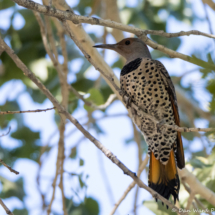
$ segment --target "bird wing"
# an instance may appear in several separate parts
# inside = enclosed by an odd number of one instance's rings
[[[162,63],[158,61],[156,61],[157,66],[159,67],[161,72],[161,76],[166,86],[169,93],[170,98],[172,105],[176,125],[180,126],[180,121],[178,108],[176,95],[174,86],[170,77],[167,71]],[[181,132],[177,132],[177,151],[176,153],[177,165],[180,169],[184,168],[185,164],[184,155],[183,145],[181,136]]]

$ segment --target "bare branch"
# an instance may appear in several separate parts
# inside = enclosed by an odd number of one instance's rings
[[[93,61],[93,60],[86,52],[83,48],[81,44],[77,40],[72,33],[66,21],[63,21],[63,24],[65,28],[68,32],[70,36],[82,52],[88,61],[106,78],[115,90],[116,91],[117,91],[119,95],[120,95],[125,98],[121,100],[124,101],[129,100],[129,97],[122,92],[117,85],[114,80],[115,79],[105,74],[103,70],[97,66],[96,62]],[[166,128],[170,128],[180,132],[194,132],[205,131],[203,132],[215,131],[215,128],[192,128],[180,127],[176,125],[171,125],[167,124],[166,125],[164,121],[159,121],[155,118],[142,110],[142,109],[132,102],[131,105],[131,107],[135,109],[137,111],[137,115],[140,117],[144,116],[150,119],[155,123],[160,126],[165,126]]]
[[[53,108],[41,109],[32,110],[22,111],[0,111],[0,115],[12,114],[23,113],[33,113],[40,112],[44,112],[55,109],[55,107],[51,107]]]
[[[202,0],[204,10],[206,19],[208,23],[210,34],[213,34],[212,25],[209,18],[207,11],[206,4],[205,6],[204,0]],[[214,3],[214,5],[215,5],[215,4]]]
[[[93,109],[97,110],[101,110],[105,109],[116,99],[116,95],[115,94],[111,94],[105,104],[103,104],[99,106],[96,105],[91,102],[86,100],[85,98],[84,100],[84,96],[81,95],[77,90],[70,85],[68,85],[70,91],[72,91],[78,98],[82,100],[85,104],[86,105],[93,108]]]
[[[40,14],[34,12],[35,15],[39,24],[42,37],[44,46],[56,69],[58,73],[59,78],[61,87],[62,102],[62,106],[66,109],[67,109],[69,92],[67,86],[67,72],[68,74],[67,65],[67,54],[65,48],[65,40],[60,37],[60,42],[63,48],[64,60],[64,64],[62,68],[58,61],[58,55],[57,50],[55,44],[54,37],[51,28],[50,21],[48,17],[45,17],[46,22],[47,26],[48,35],[51,46],[49,47],[48,43],[47,38],[45,27],[42,20],[40,16]],[[52,185],[53,187],[53,191],[51,201],[48,208],[47,213],[49,215],[51,212],[52,203],[53,203],[55,195],[56,185],[58,174],[60,174],[60,180],[59,187],[61,191],[62,197],[62,203],[63,207],[64,215],[68,215],[67,214],[65,203],[64,189],[63,180],[63,165],[65,157],[64,152],[64,142],[65,120],[66,120],[65,116],[61,116],[61,122],[59,127],[59,131],[60,135],[58,143],[58,154],[56,164],[56,172],[54,180]],[[45,5],[47,2],[44,0]],[[54,55],[52,52],[53,49]]]
[[[136,183],[134,180],[128,187],[122,196],[115,205],[110,214],[108,215],[113,215],[121,203],[126,197],[131,190],[133,189],[136,184]],[[137,175],[139,178],[142,172],[145,168],[148,162],[149,156],[148,158],[148,154],[147,154],[145,159],[142,162],[138,170]]]
[[[0,135],[0,138],[4,136],[6,136],[10,133],[11,127],[9,126],[8,132],[5,134]]]
[[[119,23],[121,23],[121,20],[119,15],[119,11],[118,7],[117,2],[116,0],[103,0],[104,8],[106,14],[105,15],[103,18],[105,19],[109,19]],[[119,41],[123,39],[124,37],[123,32],[119,30],[115,29],[112,29],[111,33],[117,42],[118,41]]]
[[[104,60],[97,50],[92,48],[94,44],[94,43],[87,33],[86,33],[81,24],[75,24],[72,22],[68,22],[69,27],[74,35],[75,37],[79,42],[87,53],[93,58],[97,65],[97,67],[101,67],[104,72],[107,76],[111,76],[114,80],[117,86],[119,86],[119,81],[116,77],[111,69]],[[213,117],[209,112],[206,112],[201,109],[194,103],[186,98],[183,93],[182,91],[182,93],[176,89],[176,91],[179,103],[180,103],[180,101],[186,102],[186,108],[188,109],[190,108],[196,111],[200,116],[209,120],[210,122]],[[55,7],[60,9],[64,11],[68,10],[72,13],[71,9],[65,1],[66,0],[60,0],[62,1],[57,0],[53,0]],[[102,74],[101,74],[104,79],[105,79],[107,83],[120,100],[122,100],[118,93],[106,77]],[[52,20],[55,20],[54,16]],[[130,110],[128,110],[129,112],[130,114]]]
[[[132,122],[133,131],[134,135],[134,139],[137,144],[138,150],[137,149],[138,153],[138,162],[139,160],[138,168],[138,170],[142,162],[142,157],[141,142],[141,138],[140,134],[137,129],[135,124]]]
[[[197,205],[195,202],[192,202],[193,207],[196,209],[196,213],[199,215],[200,215],[200,211],[199,213]]]
[[[173,34],[169,33],[165,33],[162,31],[147,30],[143,30],[136,28],[132,26],[123,25],[123,24],[115,22],[108,20],[99,19],[91,17],[86,17],[77,15],[70,11],[64,11],[58,10],[54,8],[46,7],[37,3],[31,1],[23,0],[12,0],[15,2],[20,5],[32,10],[37,11],[46,15],[55,17],[61,20],[70,20],[74,23],[77,24],[82,23],[86,23],[94,25],[99,25],[109,27],[116,29],[133,33],[143,40],[145,43],[153,48],[158,50],[168,55],[173,58],[179,58],[181,59],[200,66],[203,67],[210,69],[215,69],[215,65],[206,62],[202,60],[197,58],[195,59],[187,55],[182,54],[167,48],[154,42],[147,37],[147,34],[150,34],[164,36],[168,37],[183,36],[188,36],[192,34],[195,35],[200,35],[205,36],[211,38],[215,38],[215,36],[213,35],[194,30],[186,32],[173,33]]]
[[[1,158],[0,160],[0,164],[1,162],[2,164],[3,165],[11,171],[9,172],[12,172],[16,174],[17,176],[19,173],[19,172],[13,169],[5,163],[4,162]]]
[[[207,4],[210,8],[211,6],[211,10],[212,8],[215,12],[215,3],[211,0],[203,0],[203,3]]]
[[[131,177],[138,185],[140,187],[145,189],[152,194],[153,197],[156,198],[160,199],[163,203],[167,205],[171,208],[175,208],[173,209],[180,214],[187,214],[183,212],[179,212],[179,209],[175,206],[169,201],[165,198],[160,195],[152,189],[143,183],[137,175],[131,171],[119,160],[116,157],[113,153],[106,148],[94,137],[86,130],[83,127],[71,114],[67,112],[63,106],[56,100],[50,92],[36,77],[26,66],[18,57],[10,47],[0,38],[0,45],[3,46],[8,55],[12,58],[16,65],[22,70],[24,75],[25,75],[33,81],[54,105],[57,109],[59,113],[63,114],[67,119],[77,127],[77,129],[81,131],[87,139],[88,139],[98,148],[104,153],[107,158],[108,158],[121,169],[124,173],[125,174]]]
[[[108,176],[106,172],[104,163],[102,155],[99,150],[97,150],[98,154],[99,165],[100,173],[103,179],[104,180],[102,180],[105,186],[106,190],[106,192],[108,195],[111,205],[114,205],[115,201],[114,196],[110,183],[108,179]]]
[[[0,204],[4,209],[7,215],[14,215],[8,208],[4,203],[0,197]]]
[[[190,194],[190,195],[187,202],[186,210],[189,210],[192,204],[195,197],[195,193],[191,191]]]
[[[137,210],[136,212],[137,207],[137,203],[139,190],[139,188],[137,185],[135,193],[134,206],[134,210],[133,208],[134,215],[137,215]]]
[[[196,194],[200,194],[201,197],[205,199],[210,203],[215,206],[215,193],[213,192],[205,186],[199,182],[199,180],[191,173],[185,168],[181,169],[183,170],[178,169],[178,172],[181,179],[189,185],[190,189],[191,190],[195,191]]]
[[[199,206],[203,209],[208,212],[208,214],[212,215],[211,211],[208,210],[199,200],[200,199],[197,199],[194,195],[194,199]],[[189,194],[191,193],[191,189],[187,186],[184,180],[182,178],[182,183],[184,187]],[[192,203],[193,205],[193,202]]]

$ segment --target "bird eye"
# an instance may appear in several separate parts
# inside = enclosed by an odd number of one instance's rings
[[[124,44],[129,45],[130,43],[130,41],[128,40],[124,42],[126,43]]]

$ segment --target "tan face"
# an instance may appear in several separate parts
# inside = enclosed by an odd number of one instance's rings
[[[144,42],[141,40],[137,38],[127,38],[125,39],[124,39],[116,44],[116,48],[118,51],[119,53],[119,50],[123,52],[123,53],[132,54],[134,52],[136,52],[141,49],[143,52],[145,48],[148,49]]]
[[[102,48],[109,49],[113,50],[117,52],[125,58],[126,58],[127,62],[128,62],[139,57],[147,57],[151,58],[151,56],[147,46],[146,45],[143,41],[137,38],[127,38],[115,44],[104,44],[93,46],[97,48]]]

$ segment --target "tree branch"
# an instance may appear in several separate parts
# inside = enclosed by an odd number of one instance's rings
[[[108,215],[114,215],[115,212],[119,206],[126,197],[131,190],[135,187],[136,183],[134,180],[128,187],[124,193],[115,205],[110,214]],[[142,162],[138,170],[137,175],[139,178],[142,172],[145,168],[148,162],[149,156],[148,158],[148,154],[147,153],[145,158]]]
[[[210,8],[211,6],[211,10],[212,8],[215,12],[215,3],[211,0],[203,0],[203,3],[207,4]]]
[[[75,88],[70,85],[68,85],[69,90],[75,94],[75,96],[82,100],[85,104],[86,105],[93,108],[93,109],[97,110],[101,110],[105,109],[116,99],[116,95],[115,94],[111,94],[107,100],[106,103],[98,106],[91,102],[86,100],[86,98],[85,100],[83,95],[81,95],[78,91],[77,92]]]
[[[180,214],[187,214],[183,212],[179,212],[179,209],[175,206],[169,201],[160,195],[152,189],[143,183],[136,174],[129,170],[121,161],[117,159],[115,155],[101,144],[96,138],[91,135],[88,131],[84,129],[80,123],[71,115],[66,110],[53,96],[50,92],[36,77],[26,66],[18,57],[10,47],[0,38],[0,44],[5,50],[15,63],[23,72],[23,74],[33,81],[38,87],[47,97],[54,105],[57,109],[59,113],[63,114],[67,119],[77,127],[77,129],[81,131],[85,137],[91,141],[94,145],[102,151],[105,155],[108,158],[121,169],[124,173],[125,174],[131,177],[138,185],[140,187],[145,189],[152,194],[153,197],[156,198],[160,199],[163,203],[167,205],[171,208],[175,208],[173,209]]]
[[[121,20],[119,14],[119,10],[117,5],[117,1],[115,0],[103,0],[104,5],[105,15],[103,18],[112,20],[116,22],[121,23]],[[111,33],[117,42],[118,41],[119,41],[123,39],[124,37],[123,32],[119,30],[115,29],[112,29]]]
[[[4,162],[1,158],[0,160],[0,164],[1,162],[2,164],[3,165],[11,171],[9,172],[12,172],[16,174],[17,176],[19,173],[19,172],[13,169],[5,163]]]
[[[196,194],[200,194],[200,196],[207,200],[210,203],[215,206],[215,193],[213,192],[205,186],[201,184],[197,178],[185,168],[181,170],[179,168],[178,171],[180,178],[190,186],[190,190],[193,191],[191,190],[195,191]]]
[[[208,214],[212,215],[211,211],[208,210],[202,203],[203,202],[199,202],[201,201],[194,196],[194,199],[199,206],[203,209],[208,212]],[[191,193],[191,189],[188,187],[184,181],[185,180],[182,180],[182,184],[183,184],[186,191],[190,194]],[[192,203],[193,205],[193,202]]]
[[[4,203],[0,197],[0,204],[4,209],[7,215],[14,215],[8,208]]]
[[[88,55],[82,46],[79,42],[75,37],[71,31],[66,21],[63,21],[63,24],[65,28],[69,34],[71,38],[82,52],[87,60],[94,66],[96,70],[100,71],[101,74],[108,80],[111,85],[118,93],[120,95],[124,98],[120,100],[124,101],[123,102],[130,99],[127,95],[124,94],[117,85],[112,77],[107,75],[101,68],[97,66],[96,62]],[[136,103],[131,102],[131,107],[135,109],[137,111],[137,115],[140,117],[144,116],[150,119],[158,126],[165,126],[166,128],[170,128],[180,132],[194,132],[205,131],[203,132],[215,131],[215,128],[192,128],[180,127],[176,125],[171,125],[167,124],[166,125],[164,121],[159,122],[156,118],[145,112],[139,107],[135,104]]]
[[[39,13],[35,12],[34,13],[39,24],[42,38],[44,46],[56,69],[57,70],[60,82],[62,99],[62,106],[66,109],[67,109],[69,92],[67,86],[67,72],[68,74],[67,65],[68,61],[67,60],[67,56],[64,56],[64,62],[63,66],[61,66],[58,60],[58,55],[57,50],[55,46],[55,42],[54,38],[50,24],[50,21],[48,17],[45,17],[47,28],[48,35],[46,33],[45,25],[44,24]],[[56,172],[54,180],[52,185],[53,187],[53,191],[51,201],[48,208],[47,213],[49,215],[51,212],[52,203],[53,203],[55,195],[56,183],[57,182],[58,174],[60,174],[60,180],[59,187],[61,191],[62,197],[62,203],[63,207],[64,215],[68,215],[67,214],[65,203],[64,189],[63,180],[63,171],[64,173],[63,166],[65,157],[64,152],[65,148],[64,147],[64,137],[65,125],[66,119],[64,115],[61,118],[60,126],[59,127],[59,131],[60,135],[58,143],[58,154],[56,164]],[[62,46],[63,55],[67,55],[65,48],[66,47],[65,42],[65,40],[60,37],[60,43]],[[47,36],[48,36],[50,41],[50,48],[48,43]],[[43,2],[44,4],[51,3],[44,0]],[[54,55],[52,51],[52,49],[54,51]]]
[[[105,20],[92,17],[86,17],[77,15],[70,11],[63,11],[53,8],[49,8],[51,7],[41,5],[32,1],[24,0],[11,0],[13,1],[20,5],[32,10],[37,11],[46,15],[55,17],[61,20],[69,20],[76,24],[82,23],[86,23],[94,25],[99,25],[113,28],[128,32],[133,33],[143,40],[146,44],[153,48],[158,50],[168,55],[173,58],[179,58],[188,62],[210,69],[215,69],[215,65],[206,62],[202,60],[197,58],[193,58],[187,55],[182,54],[167,48],[154,42],[147,37],[147,33],[148,34],[158,35],[168,37],[188,36],[192,34],[195,35],[200,35],[205,36],[211,38],[215,38],[215,36],[213,35],[194,30],[186,32],[170,33],[165,33],[162,31],[147,30],[143,30],[136,28],[132,26],[123,25],[123,24],[115,22],[109,20]]]
[[[8,132],[4,134],[0,135],[0,138],[4,136],[6,136],[10,133],[11,127],[9,127]]]
[[[79,42],[87,53],[93,58],[97,65],[97,67],[101,67],[105,74],[113,78],[117,86],[119,86],[119,81],[115,75],[114,74],[112,70],[107,64],[97,50],[91,47],[95,44],[94,43],[87,33],[86,33],[81,24],[75,24],[72,22],[68,22],[69,27],[71,30],[75,37]],[[193,109],[197,111],[199,115],[203,118],[207,118],[210,122],[212,118],[212,115],[208,112],[203,111],[194,104],[184,96],[183,92],[178,92],[177,88],[176,91],[179,103],[180,103],[180,101],[186,102],[186,107],[192,108]],[[65,1],[66,0],[53,0],[53,3],[55,7],[60,9],[64,11],[68,10],[71,11],[71,9]],[[106,77],[102,74],[101,74],[104,79],[105,79],[107,83],[120,100],[122,100],[122,99],[119,95],[118,91],[115,90],[115,89]],[[53,20],[55,19],[53,16]],[[128,110],[129,112],[130,114],[130,110]]]
[[[23,113],[31,113],[44,112],[55,109],[55,107],[51,107],[53,108],[41,109],[32,110],[22,111],[0,111],[0,115],[12,114]]]

